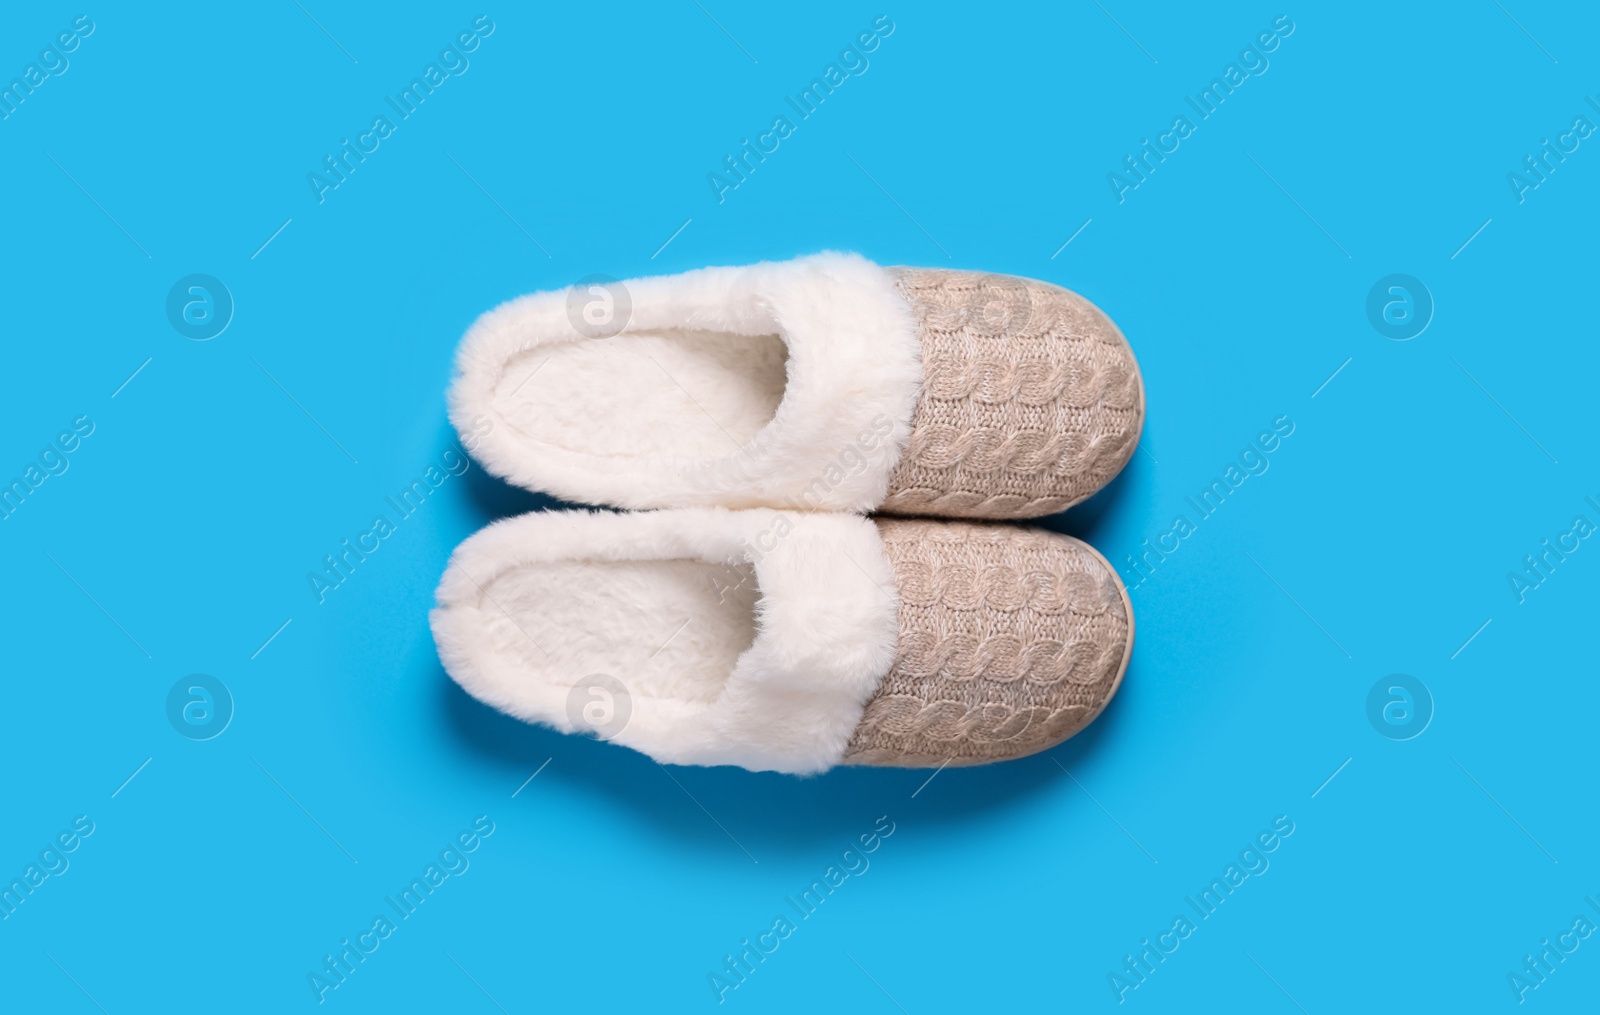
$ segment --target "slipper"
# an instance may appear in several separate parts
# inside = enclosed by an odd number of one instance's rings
[[[444,667],[465,691],[520,719],[616,742],[670,764],[723,765],[809,775],[840,764],[921,767],[968,765],[1021,757],[1055,746],[1090,723],[1112,698],[1126,669],[1133,639],[1132,606],[1112,567],[1096,551],[1071,537],[1007,526],[769,510],[682,509],[637,513],[543,511],[495,522],[457,547],[440,585],[430,622]]]
[[[825,253],[784,262],[717,268],[622,282],[597,277],[590,285],[520,297],[480,317],[462,341],[450,398],[452,420],[490,471],[519,485],[573,502],[640,508],[705,506],[756,507],[1018,519],[1053,513],[1085,499],[1110,481],[1134,453],[1144,419],[1144,392],[1135,357],[1116,325],[1083,297],[1045,282],[965,271],[880,267],[856,255]]]

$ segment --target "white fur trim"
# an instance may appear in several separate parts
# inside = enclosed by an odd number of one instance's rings
[[[631,718],[612,739],[668,764],[725,765],[808,775],[838,764],[869,700],[893,662],[897,643],[898,594],[877,527],[859,516],[765,510],[684,509],[635,513],[570,511],[538,512],[495,522],[457,547],[439,587],[431,624],[442,661],[450,675],[475,697],[514,716],[569,732],[586,732],[568,717],[573,685],[591,674],[606,673],[620,680],[629,695]]]
[[[568,290],[523,295],[481,316],[462,341],[450,397],[450,417],[463,436],[473,432],[474,452],[490,471],[515,483],[571,501],[643,508],[684,506],[775,507],[868,512],[882,502],[906,441],[923,378],[918,328],[887,271],[856,254],[823,253],[785,262],[714,268],[621,283],[632,308],[624,330],[613,338],[583,338],[568,316]]]

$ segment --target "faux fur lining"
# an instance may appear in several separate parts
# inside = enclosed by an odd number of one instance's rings
[[[882,503],[904,447],[923,377],[918,329],[887,271],[855,254],[823,253],[785,262],[701,269],[678,275],[629,280],[614,289],[628,319],[619,334],[605,339],[581,335],[569,313],[569,291],[542,292],[514,299],[479,318],[462,341],[450,397],[451,420],[463,434],[492,423],[474,451],[490,471],[517,484],[571,501],[641,508],[688,506],[775,507],[866,512]]]
[[[893,662],[897,645],[898,594],[877,527],[864,517],[765,510],[684,509],[627,514],[575,511],[535,513],[495,522],[457,547],[440,585],[431,624],[442,661],[450,675],[473,696],[509,714],[567,732],[592,732],[580,713],[584,679],[604,675],[622,689],[607,708],[627,713],[625,723],[604,735],[667,764],[723,765],[807,775],[838,764],[869,700]]]

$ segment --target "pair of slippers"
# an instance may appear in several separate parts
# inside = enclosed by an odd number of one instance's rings
[[[446,671],[473,696],[520,719],[615,741],[664,762],[811,774],[842,764],[930,767],[1008,760],[1053,747],[1088,725],[1112,698],[1127,667],[1135,627],[1127,591],[1102,555],[1071,537],[1004,523],[1061,511],[1105,486],[1133,455],[1144,420],[1144,392],[1133,352],[1113,322],[1081,296],[1040,281],[962,271],[881,267],[855,255],[827,253],[784,262],[720,268],[522,296],[482,316],[463,339],[450,396],[451,418],[489,472],[568,501],[633,510],[538,512],[495,522],[456,548],[438,590],[431,625]]]

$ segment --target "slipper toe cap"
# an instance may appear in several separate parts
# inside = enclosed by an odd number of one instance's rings
[[[1132,457],[1142,429],[1145,407],[1143,384],[1132,349],[1116,325],[1086,298],[1049,283],[1008,276],[938,269],[896,269],[895,281],[921,331],[924,381],[902,457],[889,481],[889,492],[881,510],[892,513],[982,518],[1027,518],[1057,512],[1087,498],[1110,481]]]
[[[1078,540],[1050,532],[956,522],[881,519],[877,522],[899,590],[899,640],[894,663],[868,702],[844,756],[843,763],[912,767],[978,764],[1021,757],[1053,747],[1083,729],[1104,709],[1120,684],[1131,653],[1134,623],[1125,588],[1102,556]]]

